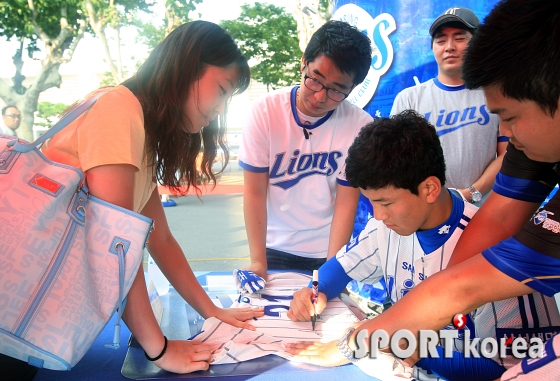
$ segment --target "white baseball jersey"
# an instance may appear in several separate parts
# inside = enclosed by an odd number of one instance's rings
[[[471,185],[479,178],[490,163],[495,159],[498,140],[507,142],[507,138],[499,137],[499,124],[498,117],[487,110],[485,97],[482,90],[467,90],[465,85],[457,86],[446,86],[436,78],[403,90],[395,98],[391,112],[391,116],[407,109],[412,109],[424,116],[435,127],[442,146],[446,163],[446,186],[454,188],[465,188]]]
[[[371,219],[358,237],[339,252],[336,257],[348,276],[359,281],[372,284],[377,282],[383,277],[386,282],[391,301],[395,303],[411,289],[427,278],[445,268],[460,236],[477,209],[474,205],[459,200],[453,195],[453,211],[450,218],[442,225],[427,231],[417,232],[409,236],[401,236],[389,229],[380,221]],[[474,325],[474,332],[465,329],[465,333],[478,338],[493,337],[524,337],[528,339],[533,336],[549,337],[560,329],[560,317],[555,300],[537,292],[529,295],[486,304],[470,314]],[[510,355],[501,360],[497,354],[494,360],[507,369],[520,361]],[[419,380],[435,379],[417,367],[415,377]],[[433,251],[425,252],[420,240],[427,244],[437,242]],[[462,351],[462,340],[455,340],[455,350]]]
[[[252,306],[264,307],[265,315],[250,322],[257,330],[253,331],[231,326],[216,319],[207,319],[204,323],[201,334],[195,340],[212,345],[212,364],[234,363],[264,356],[270,354],[275,354],[288,359],[293,357],[285,351],[284,343],[303,341],[313,341],[328,342],[339,338],[349,326],[359,321],[354,311],[361,317],[366,317],[355,304],[346,305],[352,301],[343,302],[338,298],[328,301],[326,307],[317,318],[314,331],[310,322],[292,322],[287,315],[294,292],[308,285],[312,276],[294,272],[270,273],[265,289],[251,294],[230,294],[216,295],[212,300],[218,307],[233,308]]]
[[[325,258],[327,253],[330,227],[333,215],[337,184],[348,185],[345,179],[344,165],[348,149],[363,126],[373,119],[369,114],[345,100],[337,107],[326,121],[314,128],[308,128],[309,134],[307,139],[302,128],[295,122],[295,91],[291,88],[285,88],[270,93],[253,102],[252,110],[244,127],[239,154],[239,164],[245,170],[253,172],[268,173],[269,179],[267,194],[267,230],[266,247],[309,258]],[[298,113],[301,123],[309,122],[313,124],[320,118],[312,118]]]

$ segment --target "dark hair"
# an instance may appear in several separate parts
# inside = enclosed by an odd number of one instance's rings
[[[217,153],[217,145],[223,148],[225,160],[222,171],[229,159],[229,153],[224,141],[226,128],[225,115],[221,115],[217,121],[202,129],[201,133],[194,134],[185,132],[191,130],[192,123],[184,111],[192,84],[200,78],[209,66],[224,68],[232,64],[237,66],[239,77],[235,94],[245,91],[249,85],[250,71],[247,61],[231,37],[218,25],[204,21],[194,21],[179,26],[172,32],[154,49],[135,75],[123,83],[139,100],[143,109],[146,137],[146,146],[149,157],[155,161],[157,181],[180,193],[180,187],[186,179],[187,190],[192,185],[199,192],[196,181],[197,177],[196,158],[200,152],[202,143],[204,152],[201,167],[202,174],[209,178],[215,183],[216,177],[212,170],[212,165]]]
[[[368,72],[371,65],[372,50],[370,39],[356,28],[343,21],[330,20],[318,29],[311,38],[304,52],[304,59],[307,63],[313,61],[317,56],[324,55],[332,60],[341,72],[355,76],[352,83],[359,84],[364,80]]]
[[[12,108],[14,108],[18,110],[19,111],[20,111],[16,106],[12,105],[7,105],[0,111],[2,111],[2,115],[7,115],[5,114],[7,110],[7,109]]]
[[[418,186],[430,176],[436,176],[444,187],[445,183],[445,162],[442,148],[435,129],[425,118],[412,110],[406,110],[388,118],[378,118],[365,125],[349,149],[346,161],[346,177],[351,186],[366,189],[378,189],[390,186],[407,190],[418,196]]]
[[[527,100],[536,102],[545,113],[553,116],[557,110],[560,97],[560,2],[547,0],[509,0],[498,3],[479,27],[477,33],[471,40],[465,55],[463,67],[463,78],[467,88],[474,89],[483,87],[496,86],[500,88],[504,96],[521,101]]]

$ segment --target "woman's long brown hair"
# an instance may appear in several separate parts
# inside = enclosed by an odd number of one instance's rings
[[[246,90],[250,80],[250,70],[246,60],[229,34],[216,24],[204,21],[195,21],[181,25],[166,37],[153,51],[135,75],[123,83],[139,100],[143,108],[148,158],[155,164],[155,174],[159,183],[170,188],[175,193],[186,194],[192,185],[199,195],[200,190],[197,184],[197,172],[196,159],[203,145],[203,157],[201,167],[202,174],[216,184],[216,175],[223,171],[229,159],[229,154],[224,138],[226,132],[225,113],[214,120],[199,133],[193,134],[185,131],[192,131],[192,122],[184,111],[192,84],[202,76],[207,67],[212,66],[224,68],[232,64],[237,66],[239,79],[234,93],[238,94]],[[214,174],[212,167],[218,146],[222,148],[225,159],[221,170]]]

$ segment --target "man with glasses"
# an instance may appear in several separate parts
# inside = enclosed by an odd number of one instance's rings
[[[3,122],[0,126],[0,133],[6,135],[13,136],[17,136],[15,131],[19,128],[21,121],[21,114],[18,108],[12,105],[8,105],[2,109],[2,116]]]
[[[243,131],[238,161],[244,170],[244,215],[251,259],[249,269],[264,279],[268,269],[289,269],[312,270],[317,269],[347,243],[351,235],[359,194],[358,189],[350,187],[345,178],[344,165],[348,149],[362,127],[372,120],[369,114],[346,100],[351,91],[365,79],[371,64],[371,43],[366,35],[347,23],[331,20],[315,32],[306,48],[301,61],[302,80],[299,85],[274,91],[255,101]],[[245,274],[240,277],[241,282],[247,283]],[[257,278],[260,283],[256,288],[264,287],[264,282]]]

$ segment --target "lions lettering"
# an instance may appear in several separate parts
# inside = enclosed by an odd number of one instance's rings
[[[300,155],[301,151],[297,148],[290,159],[284,162],[285,153],[277,154],[270,173],[271,185],[279,187],[283,189],[288,189],[296,185],[303,178],[314,175],[328,176],[338,173],[339,165],[337,160],[344,155],[339,151],[333,151],[329,153],[325,152],[320,152]],[[285,178],[290,176],[290,179],[273,182],[271,180]]]
[[[432,117],[431,112],[425,114],[426,119],[436,126],[437,134],[438,136],[442,136],[446,134],[475,123],[482,125],[487,125],[490,120],[490,116],[484,104],[478,110],[478,114],[476,107],[468,107],[461,111],[457,110],[448,111],[446,110],[440,110],[437,116]]]

